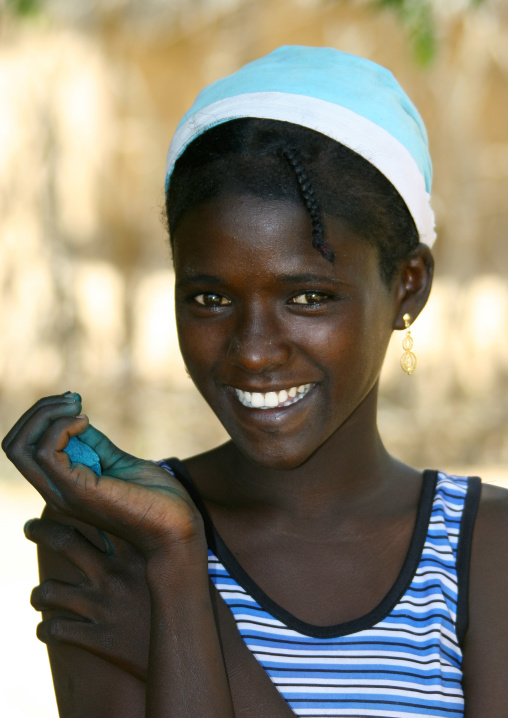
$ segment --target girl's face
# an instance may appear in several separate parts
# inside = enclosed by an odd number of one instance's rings
[[[243,454],[259,465],[276,469],[291,469],[301,464],[344,425],[375,387],[398,309],[395,289],[388,289],[381,279],[377,249],[356,235],[338,218],[325,216],[326,241],[336,253],[335,263],[327,262],[311,245],[311,222],[305,209],[287,201],[271,201],[250,196],[228,195],[199,206],[185,215],[174,236],[174,258],[176,277],[176,312],[180,345],[184,361],[196,385]]]

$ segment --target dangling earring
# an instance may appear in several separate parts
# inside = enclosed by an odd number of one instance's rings
[[[404,352],[401,358],[401,368],[410,376],[416,367],[417,361],[415,354],[411,350],[413,347],[413,340],[410,329],[411,319],[410,315],[407,313],[402,316],[405,324],[406,334],[403,340],[402,345]]]

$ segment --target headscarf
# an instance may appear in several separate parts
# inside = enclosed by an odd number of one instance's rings
[[[176,161],[192,141],[212,127],[230,120],[249,117],[285,121],[315,130],[339,142],[363,157],[378,169],[398,191],[414,220],[421,241],[431,247],[435,240],[434,215],[430,203],[432,168],[425,126],[416,108],[389,70],[369,60],[330,48],[295,46],[284,46],[246,65],[233,74],[221,79],[202,90],[179,124],[168,151],[166,173],[166,188]]]

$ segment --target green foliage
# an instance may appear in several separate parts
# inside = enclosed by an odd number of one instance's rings
[[[415,58],[420,65],[429,65],[435,57],[437,46],[437,33],[432,0],[370,0],[372,6],[378,9],[389,9],[397,14],[401,22],[407,29],[412,45]],[[468,0],[468,4],[472,7],[477,7],[486,2],[486,0]],[[442,2],[447,0],[438,0]]]
[[[8,9],[12,14],[23,17],[35,15],[42,9],[43,0],[7,0],[6,4]]]

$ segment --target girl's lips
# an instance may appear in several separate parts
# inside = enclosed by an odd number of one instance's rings
[[[250,409],[260,409],[265,410],[269,409],[284,408],[293,405],[305,397],[313,385],[309,383],[297,386],[290,387],[279,391],[259,392],[251,392],[233,387],[234,393],[242,405]]]

